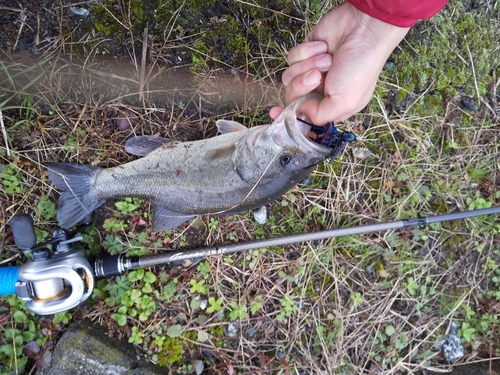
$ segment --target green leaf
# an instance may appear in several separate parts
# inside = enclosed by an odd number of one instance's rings
[[[198,324],[202,324],[208,320],[208,317],[205,315],[200,315],[196,320],[196,321]]]
[[[10,344],[3,344],[5,345],[0,345],[0,353],[2,353],[9,357],[13,355],[14,354],[14,350],[12,345]]]
[[[176,290],[176,286],[174,282],[170,281],[167,285],[164,286],[162,291],[165,298],[171,298],[174,294]]]
[[[201,294],[207,294],[207,287],[203,284],[205,284],[205,280],[195,281],[197,280],[191,280],[190,283],[193,286],[190,288],[190,292],[192,293],[196,293],[197,292]]]
[[[113,314],[111,316],[112,320],[113,319],[121,326],[125,326],[127,321],[127,319],[125,315],[117,313]]]
[[[387,325],[385,328],[385,332],[387,336],[391,336],[395,333],[395,329],[393,325]]]
[[[207,332],[203,331],[199,330],[201,331],[198,331],[197,340],[200,342],[204,342],[208,341],[209,337]]]
[[[133,289],[130,296],[132,300],[133,301],[137,300],[142,294],[142,292],[141,291],[137,289]]]
[[[144,277],[145,273],[144,269],[140,269],[132,271],[127,275],[127,277],[128,281],[133,282],[140,280],[142,280]]]
[[[28,342],[33,341],[35,337],[35,333],[28,331],[26,331],[22,333],[23,339],[24,342]]]
[[[152,292],[153,291],[152,287],[150,283],[145,283],[143,289],[142,287],[142,292],[148,294]]]
[[[127,312],[127,308],[126,306],[122,306],[118,309],[118,313],[122,314],[126,314]]]
[[[104,221],[103,226],[104,229],[111,232],[117,232],[122,231],[125,229],[125,225],[123,221],[113,218],[109,218]]]
[[[27,321],[27,317],[25,313],[19,310],[18,310],[14,312],[13,317],[16,323],[26,323]]]
[[[180,336],[182,332],[182,328],[181,325],[177,324],[169,327],[167,331],[167,336],[174,338]]]
[[[220,298],[216,299],[213,297],[209,297],[209,302],[210,306],[206,309],[207,313],[212,313],[216,311],[220,311],[222,308],[223,301],[223,297],[218,297]]]
[[[154,283],[156,281],[156,277],[155,274],[149,271],[145,273],[143,281],[150,283]]]
[[[145,312],[142,312],[139,316],[139,320],[143,322],[147,320],[149,317],[149,313]]]
[[[196,297],[192,299],[190,305],[192,311],[193,311],[197,310],[200,306],[201,305],[201,301],[199,297]]]

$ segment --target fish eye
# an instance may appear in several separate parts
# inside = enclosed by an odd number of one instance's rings
[[[289,155],[285,155],[283,156],[282,156],[280,160],[280,164],[283,166],[287,165],[291,161],[291,157]]]

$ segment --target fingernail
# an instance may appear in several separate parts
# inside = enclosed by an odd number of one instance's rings
[[[331,60],[330,56],[326,55],[323,55],[316,60],[316,65],[318,69],[326,69],[330,67],[331,65]]]
[[[307,86],[319,85],[318,84],[318,79],[317,75],[315,71],[308,71],[310,72],[306,73],[303,79],[303,84]]]

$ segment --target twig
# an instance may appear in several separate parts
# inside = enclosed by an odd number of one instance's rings
[[[143,101],[144,99],[145,74],[146,62],[147,51],[148,43],[148,25],[146,25],[146,26],[143,33],[142,56],[139,78],[139,100]]]
[[[2,111],[0,107],[0,127],[2,131],[2,135],[3,135],[5,141],[5,145],[7,156],[10,156],[10,150],[9,148],[7,135],[4,124],[3,119]]]
[[[26,23],[26,19],[27,17],[23,10],[23,12],[20,15],[21,23],[16,40],[12,49],[15,50],[19,41],[22,31]]]
[[[0,201],[0,211],[1,215],[0,218],[2,219],[0,222],[3,225],[2,230],[2,240],[0,246],[0,256],[3,252],[5,247],[6,229],[6,218],[5,211],[3,207],[3,201]],[[19,250],[17,250],[18,252],[10,257],[1,261],[0,260],[0,265],[5,264],[11,262],[20,256],[20,254]]]
[[[0,201],[0,211],[2,220],[0,221],[3,223],[2,232],[2,240],[0,246],[0,255],[3,253],[5,242],[6,229],[6,225],[5,214],[3,206],[3,201]]]
[[[471,64],[472,73],[473,75],[476,92],[478,103],[479,106],[481,102],[481,98],[478,86],[475,70],[473,59],[468,45],[466,45],[470,60]]]

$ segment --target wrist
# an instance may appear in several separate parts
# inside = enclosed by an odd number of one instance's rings
[[[358,20],[357,25],[355,25],[356,30],[352,30],[364,41],[365,45],[369,46],[384,58],[387,58],[396,47],[403,39],[409,31],[410,27],[400,27],[383,21],[359,10],[348,2],[351,11],[355,13],[354,17]]]

